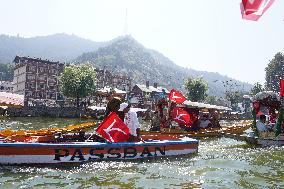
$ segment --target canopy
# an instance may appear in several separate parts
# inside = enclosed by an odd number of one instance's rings
[[[280,98],[279,94],[275,92],[271,91],[263,91],[258,93],[253,97],[253,101],[256,102],[256,101],[260,102],[261,105],[274,108],[278,109],[280,106],[281,105]]]
[[[103,88],[98,90],[99,93],[110,93],[113,89],[115,93],[118,94],[126,94],[126,91],[121,90],[116,88],[112,89],[111,87],[106,86]]]
[[[106,107],[92,106],[87,107],[92,110],[106,110]],[[130,108],[130,111],[137,112],[143,112],[147,111],[147,109],[137,108]]]
[[[14,94],[15,93],[0,92],[0,106],[16,107],[20,107],[24,106],[24,95]]]
[[[204,108],[211,109],[222,110],[231,111],[232,109],[228,107],[214,105],[197,102],[193,102],[188,100],[186,100],[183,104],[187,106],[199,108]]]

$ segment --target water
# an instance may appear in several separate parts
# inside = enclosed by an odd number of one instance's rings
[[[75,166],[66,166],[62,167],[54,166],[4,166],[0,167],[0,188],[87,188],[213,188],[284,188],[284,147],[256,148],[245,143],[226,138],[216,138],[212,139],[201,139],[198,154],[184,157],[156,159],[157,160],[129,161],[125,162],[119,161],[113,161],[91,162]],[[37,128],[55,126],[62,127],[68,124],[81,122],[80,120],[72,119],[49,119],[19,118],[2,121],[0,127],[4,128],[8,127],[15,128]]]

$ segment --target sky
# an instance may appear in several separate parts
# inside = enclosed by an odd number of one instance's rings
[[[203,71],[217,72],[252,84],[256,82],[265,83],[265,68],[277,52],[283,52],[284,44],[284,0],[276,0],[267,12],[256,22],[241,19],[240,10],[240,0],[122,0],[0,0],[0,34],[17,35],[24,37],[42,36],[57,33],[74,34],[81,37],[95,41],[107,41],[122,35],[129,34],[146,47],[160,52],[180,66]]]

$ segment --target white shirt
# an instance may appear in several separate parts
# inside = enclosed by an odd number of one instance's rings
[[[137,117],[137,113],[132,111],[129,111],[129,112],[125,114],[124,123],[128,126],[130,134],[134,136],[138,136],[137,135],[136,129],[139,128],[140,128],[139,122]]]
[[[256,126],[258,131],[263,132],[269,131],[268,130],[268,129],[265,124],[260,121],[257,121]]]
[[[203,128],[207,128],[208,126],[211,122],[208,120],[201,120],[200,122],[200,126],[198,127]]]

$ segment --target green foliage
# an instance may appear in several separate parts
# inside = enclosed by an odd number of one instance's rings
[[[185,88],[187,92],[186,94],[188,99],[192,101],[203,101],[205,99],[207,90],[208,90],[208,86],[206,82],[201,78],[193,78],[189,77],[185,82]]]
[[[230,102],[231,102],[232,109],[235,110],[236,110],[237,106],[238,103],[242,102],[243,98],[242,100],[243,97],[241,96],[243,96],[241,92],[237,91],[229,91],[225,93],[225,98]]]
[[[250,95],[254,95],[253,96],[257,94],[259,92],[265,91],[264,90],[264,89],[260,83],[258,82],[254,84],[253,88],[252,88],[250,93],[252,94]]]
[[[79,99],[79,98],[83,98],[88,96],[96,90],[96,72],[93,67],[89,64],[87,63],[83,63],[85,64],[77,65],[70,65],[66,67],[60,77],[61,85],[62,83],[61,91],[65,96],[70,97],[77,98],[77,104]]]
[[[215,97],[217,96],[206,96],[205,100],[204,101],[205,103],[212,104],[216,105],[218,101],[219,100]]]
[[[0,62],[0,80],[7,81],[11,81],[13,80],[13,76],[14,72],[13,73],[14,68],[12,64],[1,64]]]
[[[266,68],[265,67],[266,75],[266,89],[269,90],[277,92],[279,91],[279,86],[280,78],[284,78],[284,56],[282,53],[278,52],[270,62]]]

